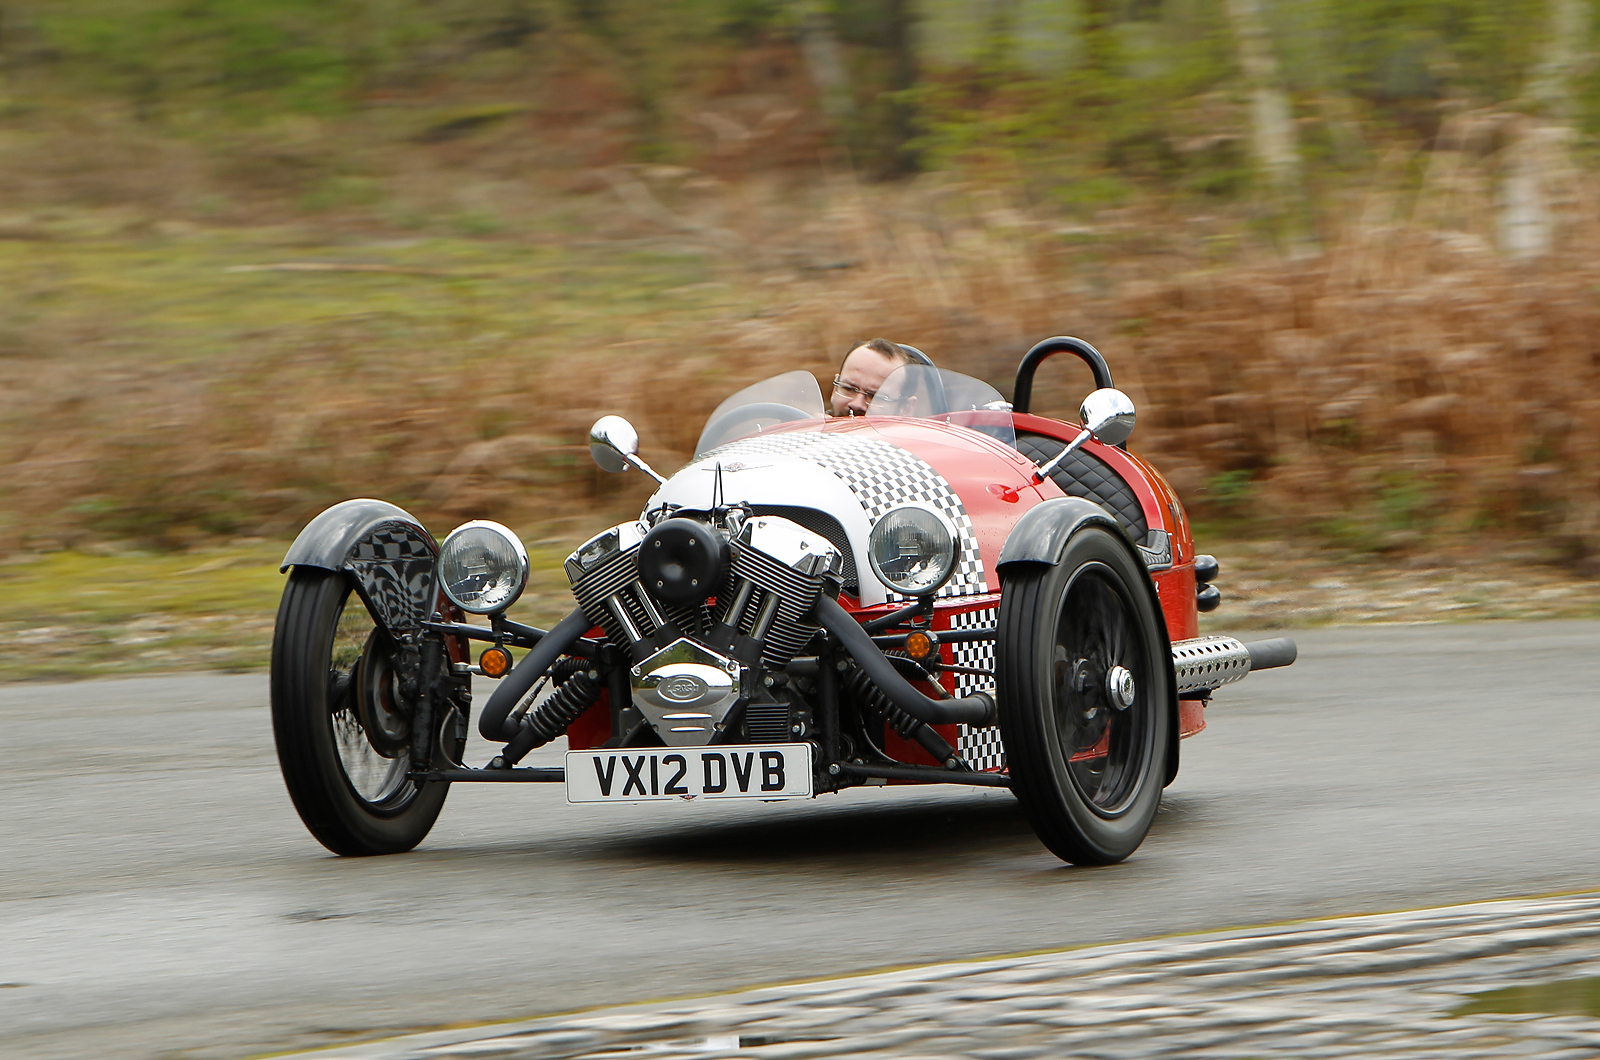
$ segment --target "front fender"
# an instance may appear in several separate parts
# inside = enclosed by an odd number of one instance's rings
[[[1010,532],[1002,548],[996,569],[1002,572],[1009,564],[1023,562],[1058,564],[1068,541],[1080,528],[1089,525],[1105,526],[1120,540],[1127,541],[1127,536],[1111,514],[1094,502],[1078,497],[1059,497],[1046,500],[1025,512]],[[1137,559],[1137,549],[1129,548]]]
[[[293,541],[279,569],[303,566],[350,573],[371,614],[392,634],[416,633],[432,613],[436,590],[434,574],[439,545],[422,524],[398,506],[374,499],[354,499],[334,505],[314,518]]]
[[[1059,564],[1068,540],[1086,526],[1102,526],[1123,542],[1145,576],[1143,581],[1154,611],[1161,642],[1158,647],[1169,668],[1168,707],[1172,734],[1167,757],[1165,783],[1170,784],[1177,774],[1179,764],[1178,707],[1175,681],[1171,677],[1171,646],[1163,609],[1155,586],[1139,550],[1112,516],[1103,508],[1083,498],[1066,497],[1047,500],[1024,513],[1007,538],[996,566],[1003,576],[1007,565],[1022,563]]]

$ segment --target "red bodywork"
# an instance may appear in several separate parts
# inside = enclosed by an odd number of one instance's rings
[[[939,472],[956,492],[972,521],[992,593],[938,599],[932,626],[935,631],[951,629],[954,615],[999,605],[997,565],[1004,543],[1022,514],[1044,500],[1066,496],[1053,481],[1033,482],[1034,464],[1012,447],[974,431],[932,420],[869,417],[831,420],[819,427],[810,424],[782,425],[771,430],[802,429],[832,433],[867,432],[916,455]],[[1134,454],[1090,440],[1081,449],[1104,462],[1125,480],[1141,504],[1149,528],[1167,531],[1173,551],[1173,567],[1151,573],[1171,641],[1199,636],[1192,533],[1176,495],[1155,468]],[[568,729],[569,747],[576,750],[599,746],[611,737],[609,697],[605,695]],[[1079,426],[1031,414],[1014,415],[1017,433],[1042,434],[1068,442],[1079,434]],[[939,765],[925,749],[886,730],[884,750],[902,762]],[[1179,700],[1179,735],[1189,737],[1204,728],[1203,702]],[[902,605],[895,603],[864,607],[847,593],[840,596],[839,603],[866,622]],[[958,736],[955,726],[937,726],[944,738],[954,746]],[[948,691],[955,689],[955,675],[945,672],[940,679]],[[952,647],[944,644],[940,650],[945,663],[953,663]]]

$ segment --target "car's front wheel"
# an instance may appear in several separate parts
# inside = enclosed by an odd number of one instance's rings
[[[1004,576],[997,635],[998,714],[1014,791],[1041,841],[1063,860],[1079,864],[1111,864],[1127,858],[1145,838],[1159,805],[1169,742],[1173,737],[1167,705],[1171,677],[1154,602],[1134,557],[1108,530],[1088,526],[1072,536],[1058,565],[1026,564],[1010,568]]]
[[[408,776],[411,738],[410,713],[400,694],[394,660],[368,611],[343,573],[296,567],[289,576],[278,614],[272,653],[271,688],[272,718],[281,770],[292,801],[307,828],[328,849],[343,856],[399,853],[413,848],[429,832],[442,807],[449,784],[414,781]]]

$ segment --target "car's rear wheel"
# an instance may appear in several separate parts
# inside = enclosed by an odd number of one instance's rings
[[[1072,536],[1058,565],[1030,564],[1010,568],[1005,575],[997,636],[998,715],[1014,792],[1043,843],[1066,862],[1109,865],[1127,858],[1144,840],[1159,805],[1168,746],[1172,736],[1168,709],[1170,665],[1164,657],[1156,605],[1129,550],[1106,530],[1088,526]]]
[[[289,576],[278,614],[272,653],[271,692],[273,726],[281,770],[295,808],[314,837],[330,850],[340,855],[373,855],[409,851],[428,834],[442,807],[449,785],[409,780],[410,714],[399,694],[396,666],[383,636],[344,574],[312,568],[295,568]]]

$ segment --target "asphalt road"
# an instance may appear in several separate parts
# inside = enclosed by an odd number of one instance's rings
[[[1296,667],[1257,675],[1219,694],[1146,843],[1128,863],[1107,869],[1069,869],[1044,852],[1004,791],[864,790],[802,804],[567,807],[559,787],[457,786],[433,835],[411,856],[346,861],[328,856],[299,825],[276,773],[262,676],[191,676],[0,688],[0,1056],[235,1057],[453,1022],[507,1018],[912,963],[1044,949],[1259,923],[1593,888],[1600,883],[1600,622],[1355,628],[1304,633]]]

